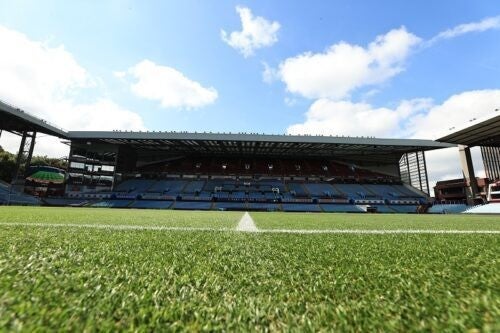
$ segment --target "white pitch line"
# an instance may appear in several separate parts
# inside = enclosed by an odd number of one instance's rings
[[[245,213],[242,217],[236,229],[236,231],[249,232],[259,232],[259,230],[256,226],[253,220],[247,211]]]
[[[371,234],[375,235],[394,234],[500,234],[500,231],[494,230],[442,230],[420,229],[371,229],[373,230],[367,229],[269,229],[265,230],[259,230],[259,232],[276,233],[303,234]]]
[[[145,231],[149,230],[156,231],[233,231],[233,229],[225,228],[196,227],[182,227],[160,226],[152,226],[130,225],[97,224],[82,224],[60,223],[0,223],[0,226],[21,226],[50,227],[63,228],[67,227],[82,228],[98,229],[119,230],[130,230]]]
[[[32,223],[0,223],[0,226],[16,226],[65,228],[70,227],[109,230],[127,230],[146,231],[150,230],[155,231],[195,231],[218,232],[237,232],[242,231],[262,233],[307,234],[369,234],[373,235],[396,234],[500,234],[500,230],[448,230],[406,229],[375,229],[371,230],[355,229],[257,229],[250,216],[250,219],[255,229],[248,227],[244,230],[238,225],[237,229],[221,228],[197,227],[181,227],[159,226],[120,225],[104,224],[80,224],[60,223],[56,224]]]

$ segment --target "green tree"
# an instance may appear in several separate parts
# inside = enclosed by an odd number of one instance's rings
[[[0,180],[2,180],[6,182],[10,182],[12,181],[12,177],[14,173],[16,164],[16,155],[13,154],[9,152],[5,151],[0,146]]]
[[[34,156],[31,161],[31,166],[49,166],[61,169],[66,170],[67,166],[67,162],[65,159],[55,158],[51,158],[47,156]]]

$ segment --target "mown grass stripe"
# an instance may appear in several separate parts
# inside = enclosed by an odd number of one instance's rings
[[[499,230],[438,230],[416,229],[365,229],[277,229],[258,229],[254,230],[245,230],[245,232],[264,233],[301,234],[369,234],[373,235],[396,234],[500,234]],[[147,226],[133,225],[90,224],[65,224],[59,223],[55,224],[45,223],[0,223],[0,226],[19,226],[34,227],[81,228],[103,229],[114,230],[129,230],[146,231],[150,230],[155,231],[225,231],[236,232],[241,230],[236,229],[222,228],[190,227]]]

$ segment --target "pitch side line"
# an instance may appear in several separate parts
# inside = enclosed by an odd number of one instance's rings
[[[228,228],[221,228],[199,227],[181,227],[159,226],[151,226],[129,225],[98,224],[82,224],[60,223],[4,223],[0,223],[0,226],[25,226],[44,227],[67,228],[65,227],[84,228],[96,229],[111,230],[129,230],[146,231],[150,230],[155,231],[234,231],[234,229]]]
[[[391,234],[500,234],[500,231],[494,230],[441,230],[419,229],[371,229],[373,230],[367,229],[270,229],[266,230],[259,230],[259,232],[272,233],[304,234],[372,234],[376,235]]]
[[[367,234],[374,235],[397,234],[500,234],[500,230],[440,230],[410,229],[406,230],[402,229],[386,230],[377,229],[373,230],[353,229],[314,229],[310,230],[304,229],[258,229],[253,231],[245,230],[246,232],[250,232],[262,234],[270,233],[279,234]],[[91,224],[62,224],[26,223],[0,223],[0,226],[13,226],[65,228],[71,227],[76,228],[83,228],[107,230],[117,230],[156,231],[185,231],[190,232],[194,231],[217,232],[239,232],[239,230],[230,228],[191,227],[148,226],[128,225]]]

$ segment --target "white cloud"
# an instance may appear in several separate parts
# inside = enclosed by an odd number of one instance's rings
[[[160,101],[162,107],[167,108],[198,108],[212,103],[218,98],[218,94],[215,88],[211,87],[208,88],[204,87],[199,83],[188,78],[174,68],[158,65],[151,61],[147,60],[143,60],[128,70],[128,73],[138,81],[130,85],[131,89],[134,94],[145,99]]]
[[[365,103],[354,103],[350,101],[338,101],[327,99],[319,99],[313,103],[306,114],[306,119],[304,123],[296,124],[290,126],[287,131],[291,134],[309,134],[365,136],[394,137],[401,136],[403,129],[402,122],[409,117],[411,117],[429,107],[431,102],[429,99],[417,99],[401,102],[397,108],[393,109],[384,107],[376,108],[369,104]]]
[[[0,41],[2,48],[0,55],[0,97],[8,98],[12,101],[23,101],[27,104],[33,102],[37,103],[57,100],[65,97],[76,89],[89,87],[92,83],[89,75],[86,70],[79,65],[71,54],[65,50],[63,46],[51,47],[44,43],[30,40],[27,36],[16,31],[0,26]]]
[[[307,98],[321,98],[340,99],[349,95],[354,89],[369,85],[379,84],[383,82],[404,70],[404,63],[414,46],[420,43],[420,38],[406,31],[404,26],[379,36],[365,48],[344,42],[340,42],[329,47],[325,52],[313,54],[309,52],[287,59],[280,64],[279,73],[289,92],[299,94]]]
[[[253,55],[255,50],[261,48],[270,46],[278,41],[277,33],[280,28],[280,24],[277,21],[271,22],[262,17],[254,17],[250,9],[245,7],[237,6],[235,10],[239,13],[242,25],[242,31],[234,31],[229,34],[225,31],[221,29],[221,36],[222,40],[232,47],[238,50],[246,57]]]
[[[423,43],[421,39],[404,28],[394,29],[383,35],[377,36],[375,40],[365,47],[348,43],[343,41],[332,45],[323,52],[319,53],[307,52],[284,60],[279,67],[278,75],[285,84],[288,91],[312,99],[327,98],[337,100],[348,98],[350,93],[359,88],[382,83],[403,71],[406,59],[417,46],[430,46],[439,40],[453,38],[470,32],[481,32],[493,29],[500,29],[500,16],[484,18],[480,21],[460,25],[442,32],[431,39]],[[265,82],[271,82],[273,71],[269,66],[265,65],[263,76]]]
[[[111,130],[116,129],[141,130],[145,129],[142,119],[138,114],[123,108],[114,102],[108,99],[103,98],[94,102],[85,104],[79,104],[61,103],[55,106],[61,110],[55,110],[59,115],[56,124],[60,124],[64,127],[69,129],[90,130]],[[64,112],[65,109],[72,109],[71,113]]]
[[[127,74],[127,72],[123,71],[114,71],[113,74],[116,78],[121,79],[125,78]]]
[[[463,92],[449,97],[446,101],[439,105],[435,105],[426,112],[416,115],[408,120],[406,127],[410,136],[423,138],[436,139],[471,123],[470,120],[485,117],[492,114],[500,105],[500,90],[479,90]]]
[[[87,89],[95,86],[99,80],[91,76],[75,59],[73,55],[62,46],[53,47],[45,43],[32,40],[22,33],[0,26],[0,43],[3,47],[0,56],[0,99],[17,106],[34,115],[69,130],[108,129],[145,129],[143,122],[139,115],[121,107],[109,99],[103,98],[83,103],[75,101],[76,97],[80,98],[85,95]],[[62,151],[68,151],[66,146],[58,144],[58,139],[39,136],[35,152],[60,157]],[[1,141],[11,151],[17,151],[16,139],[11,138],[3,133]]]
[[[473,32],[481,32],[486,31],[492,29],[500,29],[500,15],[495,17],[489,17],[482,20],[478,22],[473,22],[459,25],[450,29],[441,32],[427,42],[428,45],[431,45],[436,42],[440,40],[454,38],[461,35]]]
[[[367,103],[356,103],[349,101],[338,101],[327,99],[318,99],[310,107],[306,114],[306,120],[302,123],[292,125],[287,129],[290,134],[356,135],[362,135],[384,137],[403,137],[437,139],[444,136],[452,131],[469,124],[471,119],[480,119],[490,115],[499,108],[500,98],[500,90],[485,90],[467,91],[451,96],[441,104],[435,104],[430,98],[420,98],[409,100],[403,100],[396,108],[375,107]]]

